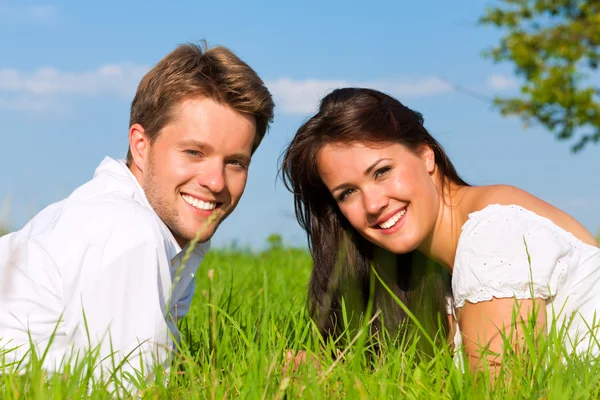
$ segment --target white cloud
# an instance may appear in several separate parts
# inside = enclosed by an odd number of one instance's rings
[[[28,72],[11,68],[0,68],[0,94],[9,93],[16,97],[0,97],[0,108],[23,111],[43,112],[56,107],[56,97],[107,95],[118,96],[122,98],[132,98],[139,82],[150,67],[129,63],[106,64],[92,70],[79,72],[66,72],[47,67]],[[295,80],[284,78],[268,81],[267,85],[272,92],[279,110],[285,114],[306,114],[315,110],[321,98],[333,89],[346,86],[368,87],[380,90],[401,98],[431,96],[451,91],[451,86],[443,80],[433,77],[427,77],[418,79],[389,82],[380,81],[362,82],[354,82],[343,80],[321,80],[317,79]]]
[[[28,111],[41,112],[51,109],[52,103],[48,99],[28,97],[19,97],[17,98],[0,98],[0,109],[7,109],[13,111]]]
[[[35,96],[17,96],[19,97],[7,98],[0,97],[0,109],[21,112],[29,112],[37,114],[43,114],[54,118],[59,117],[63,117],[72,115],[72,108],[68,103],[58,102],[51,97],[45,96],[41,97]]]
[[[38,95],[69,94],[87,95],[106,94],[116,94],[122,97],[127,97],[133,94],[140,80],[149,68],[133,64],[107,64],[90,71],[80,72],[62,72],[52,68],[41,68],[31,73],[27,73],[14,69],[0,68],[0,91],[27,93]]]
[[[314,111],[322,97],[329,91],[339,87],[347,86],[350,84],[345,81],[309,80],[294,81],[285,78],[274,81],[267,81],[266,84],[273,96],[276,104],[276,108],[280,109],[283,113],[296,113],[301,114],[310,113]]]
[[[126,99],[132,98],[141,79],[149,67],[128,63],[120,64],[106,64],[92,70],[80,72],[63,72],[53,68],[40,68],[32,72],[26,72],[10,68],[0,68],[0,109],[6,109],[16,111],[29,111],[37,113],[51,113],[61,115],[69,114],[71,109],[65,97],[82,96],[94,96],[101,95],[116,96]]]
[[[405,79],[401,81],[378,81],[354,82],[343,80],[320,80],[316,79],[294,80],[283,78],[272,81],[267,81],[266,84],[273,94],[278,109],[287,114],[307,114],[315,111],[321,98],[334,89],[342,87],[366,87],[376,89],[401,98],[432,96],[452,91],[452,86],[438,77],[424,77],[426,78]]]
[[[59,15],[59,11],[56,7],[49,5],[34,5],[23,7],[12,7],[6,4],[0,4],[0,19],[9,20],[15,22],[24,22],[26,21],[43,22],[47,23],[56,21]]]
[[[0,108],[13,110],[41,112],[56,108],[57,103],[65,103],[65,97],[109,95],[128,99],[132,98],[139,82],[150,67],[133,63],[104,64],[92,70],[73,72],[62,71],[51,67],[43,67],[29,72],[12,68],[0,68]],[[367,87],[383,91],[401,99],[432,96],[453,91],[452,86],[441,78],[435,77],[420,77],[418,78],[405,78],[394,81],[367,81],[329,80],[311,79],[297,80],[282,78],[265,82],[275,98],[278,111],[287,114],[307,114],[316,110],[322,97],[335,88],[346,87]]]
[[[517,86],[517,82],[514,78],[497,74],[493,74],[488,77],[486,82],[487,86],[492,89],[497,90],[507,90],[513,88]]]
[[[29,6],[24,9],[24,14],[28,17],[34,20],[39,21],[51,22],[56,20],[58,17],[58,10],[55,6],[41,5],[36,5],[34,6]]]

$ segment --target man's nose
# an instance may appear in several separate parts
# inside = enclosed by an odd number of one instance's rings
[[[219,162],[213,161],[215,162],[205,162],[202,170],[198,178],[200,185],[208,189],[213,193],[218,193],[222,192],[225,188],[225,172],[224,168],[223,163]]]

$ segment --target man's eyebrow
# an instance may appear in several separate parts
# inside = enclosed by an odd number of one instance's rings
[[[208,151],[212,150],[213,148],[211,145],[205,142],[199,140],[193,139],[187,139],[180,142],[179,141],[179,146],[184,147],[194,147],[204,149]]]
[[[245,164],[248,165],[250,164],[251,160],[251,156],[245,153],[236,153],[232,155],[228,157],[228,158],[240,161]]]

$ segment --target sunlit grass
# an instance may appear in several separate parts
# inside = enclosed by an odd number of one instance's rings
[[[427,340],[421,335],[406,337],[394,346],[384,344],[380,352],[374,353],[364,339],[368,329],[350,333],[352,347],[336,348],[329,342],[323,342],[307,316],[305,304],[310,258],[305,251],[277,247],[261,253],[230,249],[210,251],[197,274],[197,291],[188,316],[180,324],[182,340],[179,354],[167,376],[158,370],[147,379],[139,378],[129,396],[155,399],[170,398],[259,398],[279,399],[288,398],[412,398],[477,399],[508,398],[587,399],[600,397],[600,367],[583,356],[571,356],[564,351],[559,340],[565,328],[558,326],[535,346],[531,335],[526,336],[526,349],[518,354],[507,348],[498,378],[493,383],[486,370],[477,376],[457,367],[447,348],[437,348],[431,356],[419,353],[417,340]],[[0,377],[1,399],[110,398],[120,386],[118,373],[112,387],[96,382],[90,372],[91,359],[78,363],[72,363],[61,373],[46,376],[35,360],[24,375],[6,374]],[[284,368],[289,349],[293,354],[304,349],[310,359],[296,368]],[[368,321],[365,317],[363,329]]]

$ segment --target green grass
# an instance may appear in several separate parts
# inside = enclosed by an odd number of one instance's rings
[[[160,371],[150,380],[138,383],[133,397],[156,399],[220,399],[224,398],[279,399],[305,398],[314,399],[346,398],[471,399],[523,398],[528,399],[587,399],[600,397],[600,367],[581,358],[564,354],[559,343],[560,333],[552,334],[522,354],[514,354],[507,348],[499,378],[493,385],[486,372],[478,377],[458,369],[447,351],[439,349],[430,357],[420,355],[417,349],[418,335],[398,346],[384,346],[384,351],[375,356],[365,346],[364,335],[349,334],[354,346],[339,349],[335,358],[330,343],[323,343],[307,317],[305,304],[310,258],[305,251],[282,248],[275,248],[260,254],[240,250],[214,250],[209,253],[197,274],[197,289],[190,313],[180,324],[182,332],[182,345],[179,356],[170,371],[167,384]],[[0,399],[42,399],[111,398],[109,390],[92,381],[86,362],[70,366],[62,373],[47,376],[34,361],[25,375],[6,374],[0,377]],[[305,350],[320,363],[306,362],[295,370],[282,370],[287,349]]]

